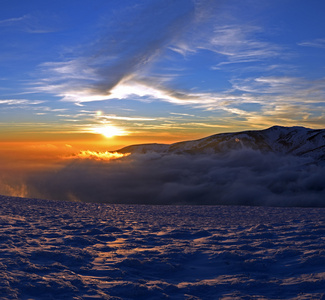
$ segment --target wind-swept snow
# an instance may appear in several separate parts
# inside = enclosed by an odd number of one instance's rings
[[[220,206],[160,206],[138,205],[115,205],[88,203],[77,203],[15,198],[0,196],[0,299],[325,299],[325,210],[321,208],[287,208]]]

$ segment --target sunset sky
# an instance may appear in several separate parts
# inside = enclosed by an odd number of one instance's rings
[[[325,33],[325,2],[316,0],[305,1],[287,0],[218,1],[200,0],[150,0],[146,1],[94,0],[45,1],[2,0],[0,14],[0,125],[1,157],[19,157],[21,151],[46,159],[56,153],[90,150],[94,151],[113,150],[135,143],[156,142],[168,143],[207,136],[214,133],[266,128],[275,124],[287,126],[300,125],[312,128],[325,128]]]

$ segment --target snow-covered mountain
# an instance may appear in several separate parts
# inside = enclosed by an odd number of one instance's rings
[[[211,154],[224,153],[233,150],[246,148],[256,150],[263,152],[273,152],[279,154],[289,154],[291,155],[311,157],[317,160],[325,160],[325,129],[319,129],[315,130],[302,127],[290,127],[274,126],[264,130],[248,131],[229,133],[218,134],[197,140],[180,142],[168,145],[166,144],[148,144],[134,145],[123,148],[117,151],[123,153],[145,153],[149,152],[168,153]]]

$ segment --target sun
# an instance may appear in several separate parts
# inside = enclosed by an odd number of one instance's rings
[[[92,131],[97,134],[101,134],[107,138],[111,138],[115,136],[120,136],[128,134],[124,130],[113,125],[105,125],[105,126],[93,128]]]

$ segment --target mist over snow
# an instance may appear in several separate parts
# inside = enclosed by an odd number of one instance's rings
[[[211,155],[165,154],[155,153],[135,154],[119,159],[108,161],[88,159],[74,159],[64,168],[59,171],[47,175],[41,174],[28,178],[27,185],[37,196],[49,199],[63,199],[93,202],[118,203],[165,204],[210,204],[243,205],[294,206],[325,206],[325,189],[324,185],[325,171],[325,166],[311,163],[309,158],[276,155],[272,153],[263,154],[258,151],[244,149],[227,153],[223,155]]]

